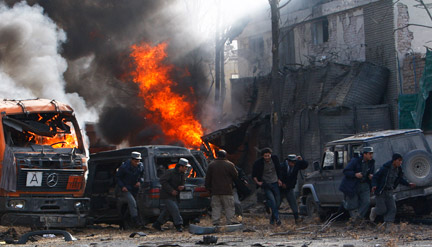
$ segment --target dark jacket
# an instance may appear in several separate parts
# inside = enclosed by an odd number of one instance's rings
[[[185,174],[180,172],[176,166],[175,168],[167,170],[162,176],[160,179],[161,189],[160,195],[160,199],[166,199],[177,200],[178,197],[179,199],[179,195],[175,196],[171,194],[173,190],[177,190],[178,186],[182,186],[185,184],[186,176]]]
[[[387,161],[374,175],[372,181],[372,187],[376,187],[378,188],[374,191],[376,195],[380,195],[383,191],[388,177],[389,171],[391,169],[392,165],[392,161]],[[394,189],[400,184],[404,185],[409,186],[409,182],[403,178],[403,172],[401,167],[398,167],[398,174],[396,180],[394,181],[393,188]]]
[[[116,173],[117,183],[120,189],[124,187],[125,187],[129,190],[128,191],[135,195],[138,191],[140,189],[134,186],[138,182],[142,182],[144,168],[142,162],[138,163],[137,167],[136,168],[131,165],[131,160],[126,160],[128,161],[123,162]]]
[[[307,168],[308,166],[308,162],[304,160],[297,160],[294,166],[290,169],[292,169],[288,175],[288,169],[289,163],[288,165],[288,160],[284,160],[286,161],[281,164],[281,179],[282,183],[286,185],[286,189],[294,189],[296,185],[297,181],[297,178],[299,170],[302,170]]]
[[[236,170],[237,170],[238,174],[237,178],[234,181],[234,188],[236,188],[239,199],[241,201],[243,200],[250,195],[251,195],[252,192],[248,185],[248,179],[245,173],[242,169],[237,166],[235,166]]]
[[[254,164],[253,163],[252,178],[256,177],[258,181],[262,182],[263,173],[264,169],[264,159],[262,156],[260,159],[256,160]],[[271,158],[275,167],[278,179],[281,179],[280,168],[280,162],[277,156],[273,155],[272,154]]]
[[[220,159],[218,158],[210,163],[208,167],[206,175],[205,184],[206,189],[210,191],[212,195],[233,195],[233,184],[238,175],[238,173],[233,163],[226,159]]]
[[[345,175],[339,187],[339,190],[343,192],[346,195],[350,197],[355,195],[356,193],[356,188],[358,183],[362,181],[363,178],[364,179],[370,184],[369,175],[374,173],[374,169],[375,160],[373,159],[369,162],[368,163],[368,168],[366,173],[362,179],[360,179],[355,177],[355,173],[362,172],[361,165],[362,167],[363,154],[359,157],[355,158],[351,159],[351,160],[347,166],[343,171],[344,175]]]

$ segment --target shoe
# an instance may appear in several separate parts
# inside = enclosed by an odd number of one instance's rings
[[[371,210],[369,217],[369,220],[372,222],[374,222],[376,218],[377,214],[376,213],[376,208],[374,207],[372,207]]]
[[[276,223],[279,227],[281,225],[281,221],[278,219],[276,222]]]
[[[153,228],[159,231],[163,231],[162,227],[161,229],[161,224],[160,223],[156,221],[156,223],[155,221],[152,225]]]
[[[274,223],[274,218],[272,216],[270,219],[270,225],[274,225],[275,221]]]
[[[176,225],[175,228],[176,226],[176,231],[179,232],[183,232],[183,229],[181,225]]]
[[[394,224],[391,222],[384,222],[386,223],[385,226],[384,232],[388,234],[391,233],[393,233],[395,230]]]

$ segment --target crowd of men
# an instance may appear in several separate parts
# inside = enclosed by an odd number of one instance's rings
[[[344,177],[338,189],[344,193],[343,209],[349,212],[350,218],[349,223],[351,227],[363,227],[367,222],[366,218],[369,210],[371,193],[375,194],[376,204],[370,211],[369,220],[373,222],[379,214],[384,217],[383,228],[389,230],[395,220],[396,206],[393,191],[400,183],[415,188],[415,184],[409,182],[404,179],[401,167],[403,157],[397,153],[393,154],[392,159],[383,165],[375,173],[375,164],[372,147],[364,147],[361,156],[352,158],[343,171]],[[282,199],[286,199],[292,211],[296,225],[301,220],[294,190],[296,185],[299,171],[307,168],[309,163],[300,156],[291,153],[282,163],[270,148],[265,148],[260,151],[261,157],[254,162],[252,170],[252,179],[256,185],[264,193],[266,206],[269,210],[269,224],[274,225],[282,225],[279,210]],[[242,189],[247,182],[243,171],[227,159],[227,152],[219,149],[216,153],[216,159],[211,162],[208,167],[205,180],[205,187],[211,194],[211,219],[214,226],[221,226],[222,212],[225,212],[225,224],[239,224],[235,216],[243,214],[237,190]],[[161,214],[153,224],[153,228],[161,231],[164,223],[171,218],[177,231],[182,232],[183,221],[179,209],[179,193],[183,190],[187,176],[186,172],[190,166],[188,159],[180,158],[174,169],[167,170],[160,179],[161,187]],[[132,221],[139,227],[143,227],[139,218],[135,198],[142,181],[143,169],[140,152],[132,152],[131,159],[123,163],[116,174],[118,187],[122,196],[127,200]]]

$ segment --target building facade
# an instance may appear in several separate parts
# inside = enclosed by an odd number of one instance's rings
[[[285,68],[296,68],[333,62],[349,65],[354,61],[365,61],[387,67],[390,71],[389,81],[383,103],[390,104],[392,124],[393,128],[398,128],[398,98],[400,94],[416,93],[424,64],[424,55],[428,46],[432,47],[432,22],[427,10],[432,9],[432,0],[323,0],[293,1],[280,10],[280,41],[279,50],[281,71]],[[240,78],[247,77],[265,76],[270,73],[272,65],[272,38],[269,7],[256,15],[238,38],[238,72]]]

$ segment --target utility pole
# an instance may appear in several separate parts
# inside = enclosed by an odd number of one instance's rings
[[[217,11],[216,20],[215,41],[215,105],[217,106],[219,105],[220,97],[220,66],[221,64],[220,59],[221,61],[220,52],[220,44],[219,46],[220,40],[220,1],[217,1],[217,7],[216,5]]]
[[[281,83],[282,79],[279,73],[279,0],[269,0],[269,2],[271,9],[272,41],[272,61],[271,80],[272,96],[273,100],[272,105],[271,120],[272,140],[273,152],[281,158],[282,152],[282,134],[281,93]]]

